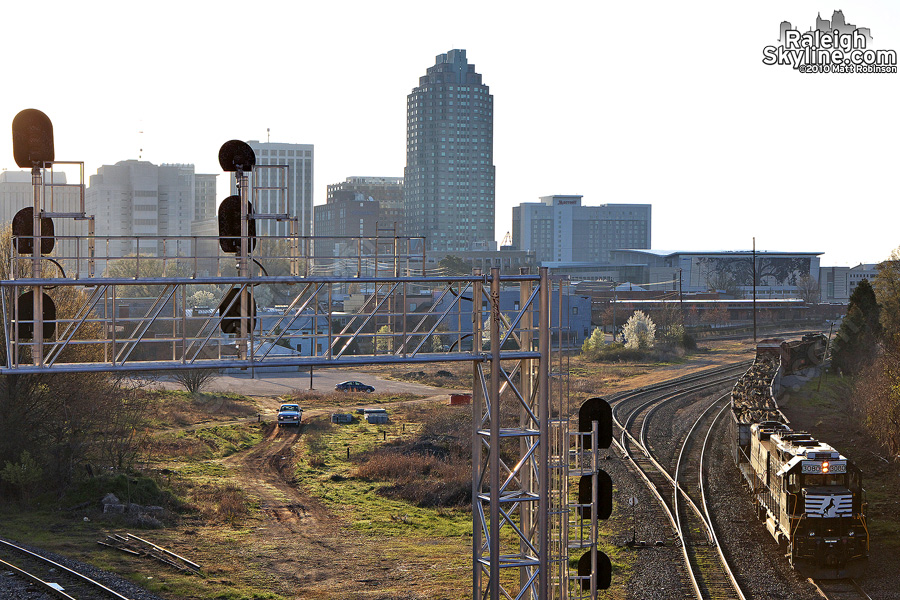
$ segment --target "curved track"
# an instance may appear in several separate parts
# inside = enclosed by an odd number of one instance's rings
[[[747,368],[748,362],[710,370],[675,381],[657,385],[614,397],[613,418],[622,435],[616,444],[633,464],[658,501],[671,527],[671,542],[682,547],[684,563],[679,571],[679,586],[684,597],[709,598],[733,598],[743,600],[744,596],[719,548],[706,506],[702,510],[697,504],[703,497],[701,470],[703,464],[702,455],[709,430],[721,412],[721,406],[727,396],[718,397],[696,420],[687,432],[678,433],[682,440],[676,460],[665,459],[654,453],[648,431],[654,414],[665,405],[686,406],[693,402],[698,393],[705,394],[730,384]]]
[[[808,579],[823,598],[830,600],[872,600],[870,596],[864,591],[856,581],[852,579],[830,580],[818,580]]]
[[[44,592],[53,596],[67,600],[130,600],[124,596],[89,577],[33,552],[7,541],[0,540],[0,565],[36,585]]]

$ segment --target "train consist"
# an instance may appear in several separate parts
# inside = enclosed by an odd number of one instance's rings
[[[832,447],[815,439],[806,432],[792,430],[776,404],[782,377],[820,364],[824,358],[826,337],[816,334],[791,343],[776,338],[758,343],[755,362],[735,385],[732,391],[732,435],[734,458],[752,494],[759,516],[798,572],[806,576],[820,579],[858,577],[865,570],[869,549],[865,494],[859,469]]]

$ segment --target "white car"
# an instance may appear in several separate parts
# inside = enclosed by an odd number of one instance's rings
[[[278,411],[277,418],[278,426],[300,426],[303,412],[299,405],[295,404],[282,404]]]

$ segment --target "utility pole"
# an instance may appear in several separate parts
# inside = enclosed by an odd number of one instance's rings
[[[614,282],[613,291],[612,314],[613,318],[612,329],[612,340],[614,344],[616,341],[616,289],[618,284]]]
[[[756,280],[757,276],[756,267],[756,259],[755,236],[753,237],[752,256],[753,299],[753,328],[754,344],[757,344],[757,322],[756,299]]]

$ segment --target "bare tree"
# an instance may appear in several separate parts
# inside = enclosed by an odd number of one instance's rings
[[[890,258],[878,265],[878,274],[874,279],[873,284],[877,300],[881,307],[880,316],[886,342],[894,347],[900,347],[900,246],[891,252]]]
[[[798,293],[800,297],[805,303],[810,304],[818,303],[820,296],[819,282],[815,278],[809,275],[803,275],[797,280]]]
[[[199,392],[214,380],[218,375],[218,369],[190,369],[186,370],[179,370],[171,372],[170,376],[176,382],[184,387],[186,391],[193,394]]]
[[[855,392],[853,396],[855,400],[854,408],[863,423],[876,440],[894,456],[900,456],[900,348],[883,348],[877,357],[870,363],[863,367],[860,376],[856,378]]]

